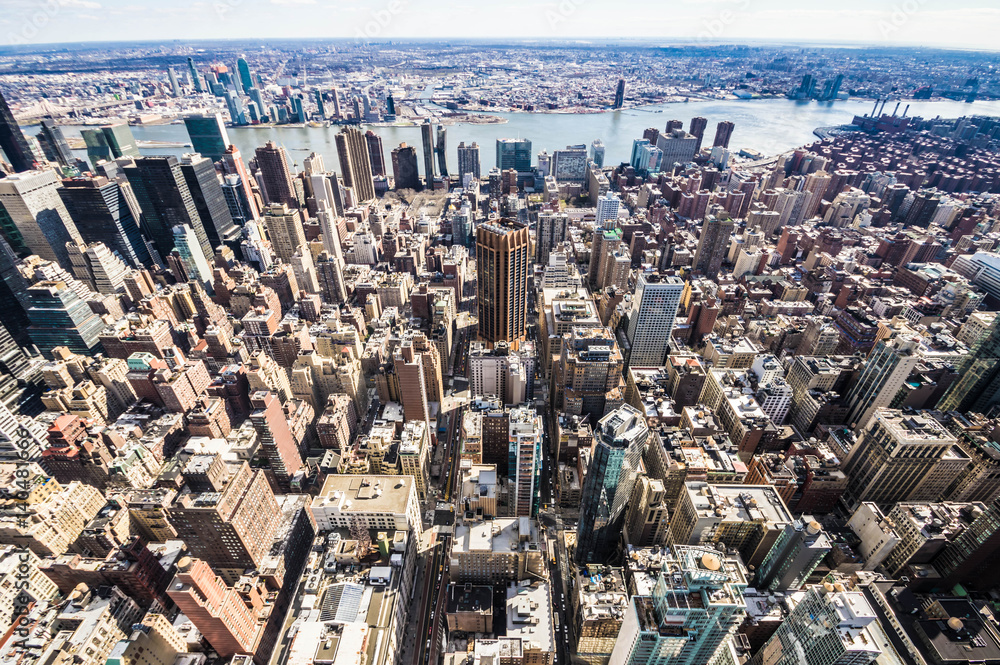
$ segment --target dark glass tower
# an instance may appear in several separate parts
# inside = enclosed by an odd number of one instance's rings
[[[43,119],[40,125],[40,131],[38,135],[39,142],[47,159],[53,162],[57,162],[63,166],[70,166],[75,162],[71,150],[60,127],[58,127],[53,119]]]
[[[632,493],[649,432],[643,415],[631,405],[625,405],[601,418],[594,433],[595,442],[593,454],[582,492],[576,556],[580,563],[604,563],[611,556],[621,535],[626,505]]]
[[[513,220],[501,219],[478,225],[476,231],[476,245],[478,292],[478,333],[480,338],[492,344],[501,341],[515,344],[525,339],[527,318],[527,285],[529,266],[529,230],[526,224]]]
[[[212,246],[177,158],[172,156],[142,157],[122,169],[132,187],[143,214],[142,229],[145,236],[150,239],[161,256],[168,257],[174,246],[173,226],[187,224],[194,230],[205,256],[215,256]]]
[[[134,217],[119,184],[104,177],[78,177],[62,181],[63,186],[58,191],[83,240],[88,244],[101,242],[133,267],[150,266],[151,260],[146,243],[143,238],[137,221]]]
[[[61,281],[41,281],[30,287],[27,291],[30,306],[27,313],[31,324],[29,331],[32,340],[46,358],[52,358],[52,349],[58,346],[65,346],[75,353],[90,356],[102,350],[99,334],[104,327],[104,322],[76,292]]]
[[[181,169],[213,250],[221,245],[229,246],[238,253],[241,233],[239,228],[234,224],[225,195],[217,177],[213,162],[209,159],[196,155],[185,155],[181,161]],[[209,259],[214,255],[214,251],[205,255]]]
[[[0,92],[0,147],[16,173],[34,169],[35,159],[26,140],[3,95]]]
[[[1000,400],[1000,318],[997,318],[987,331],[973,346],[970,352],[958,368],[959,379],[954,382],[939,404],[938,409],[943,411],[956,410],[963,412],[974,411],[985,413]]]
[[[223,159],[230,142],[221,114],[192,114],[184,117],[185,126],[192,143],[193,151],[198,153],[214,162]]]

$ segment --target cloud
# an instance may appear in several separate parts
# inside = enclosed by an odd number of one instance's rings
[[[271,3],[277,5],[309,5],[316,4],[316,0],[271,0]]]
[[[59,6],[69,8],[99,9],[103,6],[100,3],[89,0],[58,0]]]

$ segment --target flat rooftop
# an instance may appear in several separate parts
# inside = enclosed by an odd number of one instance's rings
[[[315,508],[337,507],[342,512],[383,512],[397,514],[405,514],[410,494],[414,485],[414,478],[410,476],[368,475],[350,475],[330,474],[325,479],[322,490],[312,503]]]

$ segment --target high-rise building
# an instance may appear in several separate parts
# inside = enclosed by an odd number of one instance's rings
[[[520,406],[509,410],[509,458],[508,467],[512,476],[511,503],[514,509],[514,517],[531,517],[537,515],[539,504],[542,463],[542,441],[544,430],[542,419],[533,406]]]
[[[240,230],[234,223],[212,160],[197,154],[184,154],[181,160],[181,171],[185,179],[214,254],[214,250],[224,245],[238,251],[241,236]]]
[[[669,345],[680,301],[684,288],[684,282],[679,277],[641,273],[639,276],[629,318],[627,335],[631,349],[629,363],[630,367],[654,367],[663,366],[669,351]]]
[[[662,152],[661,163],[661,171],[672,172],[675,164],[685,164],[691,162],[694,158],[699,141],[697,137],[688,134],[681,129],[674,129],[659,135],[656,139],[656,147]]]
[[[391,155],[395,190],[412,189],[419,190],[421,186],[416,149],[404,142],[392,150]]]
[[[595,139],[590,146],[589,159],[599,168],[603,168],[604,164],[606,151],[604,143],[601,139]]]
[[[624,361],[613,334],[605,327],[572,327],[568,337],[561,343],[561,352],[554,365],[553,389],[550,395],[550,401],[555,408],[569,415],[582,415],[596,421],[604,416],[606,412],[623,405],[625,384],[622,372]]]
[[[969,459],[960,453],[956,438],[934,419],[927,416],[888,409],[877,409],[846,457],[842,471],[850,478],[841,502],[851,510],[861,502],[872,502],[887,508],[900,501],[936,501],[941,499],[945,491],[969,463]]]
[[[496,166],[501,172],[512,169],[520,173],[525,173],[531,171],[532,145],[530,139],[521,139],[501,138],[496,140]]]
[[[168,256],[173,248],[173,225],[186,224],[194,230],[205,256],[214,256],[213,249],[178,160],[173,156],[139,158],[122,169],[132,187],[142,212],[144,234],[153,244],[162,258]]]
[[[192,57],[187,58],[190,76],[196,92],[201,93],[205,91],[203,80],[196,67]]]
[[[229,659],[238,654],[254,654],[258,648],[263,632],[263,625],[258,619],[256,610],[241,597],[237,590],[223,580],[205,560],[183,557],[178,562],[178,572],[168,587],[167,594],[170,598],[205,638],[215,652],[224,658]]]
[[[385,176],[386,172],[382,139],[380,136],[369,129],[365,134],[365,138],[368,150],[372,173],[373,176]]]
[[[263,146],[257,148],[255,152],[257,166],[260,172],[260,180],[264,193],[265,202],[284,204],[290,207],[298,207],[298,201],[296,195],[286,149],[271,140]]]
[[[693,117],[690,123],[689,133],[697,138],[695,153],[696,155],[701,149],[705,131],[708,122],[706,118],[702,117]]]
[[[709,547],[676,545],[664,558],[662,570],[654,586],[652,595],[634,595],[630,601],[608,665],[700,665],[728,661],[716,658],[716,654],[727,647],[726,642],[734,635],[746,617],[746,601],[743,595],[748,583],[746,571],[738,556],[728,555]]]
[[[258,569],[270,551],[273,537],[281,519],[281,513],[264,471],[251,469],[247,462],[234,471],[225,470],[220,477],[210,476],[213,484],[202,489],[182,493],[168,511],[168,517],[180,539],[184,540],[191,555],[206,560],[228,584],[235,583],[248,568]]]
[[[996,317],[987,330],[972,346],[969,353],[962,361],[958,368],[958,378],[951,386],[938,405],[940,410],[957,410],[963,412],[972,411],[985,413],[1000,400],[1000,317]]]
[[[610,192],[605,195],[598,198],[596,212],[596,223],[598,227],[605,228],[614,228],[617,224],[618,215],[621,207],[621,201],[617,193]]]
[[[181,261],[186,279],[180,281],[196,280],[202,284],[207,290],[211,291],[213,280],[212,270],[207,259],[204,255],[194,231],[187,225],[176,225],[173,229],[175,251]]]
[[[115,124],[105,125],[100,128],[110,150],[112,158],[128,157],[139,158],[140,154],[135,138],[128,124],[124,123],[113,123]]]
[[[75,159],[62,131],[52,118],[46,118],[41,121],[38,139],[48,160],[52,162],[56,162],[65,167],[73,166]]]
[[[300,211],[281,204],[273,204],[264,210],[263,219],[273,248],[277,256],[287,263],[291,262],[292,257],[298,248],[306,244],[306,240]]]
[[[131,208],[119,183],[100,176],[81,177],[64,180],[58,192],[83,241],[87,244],[101,242],[133,267],[149,266],[151,261],[147,245],[141,233],[138,222],[134,217]]]
[[[717,124],[717,130],[713,146],[718,147],[728,148],[730,143],[731,136],[735,126],[731,121],[723,121]]]
[[[709,213],[702,223],[697,251],[694,260],[693,270],[712,280],[718,276],[723,260],[727,254],[735,225],[735,221],[726,215],[720,217]]]
[[[434,167],[434,154],[435,148],[433,132],[433,127],[428,119],[421,126],[421,133],[424,167],[424,181],[427,188],[432,190],[435,172]]]
[[[750,661],[748,665],[800,665],[804,663],[811,665],[870,665],[883,654],[879,641],[869,628],[879,620],[864,593],[857,591],[836,591],[830,583],[828,587],[811,587],[800,595],[791,596],[792,611],[779,624],[777,630]]]
[[[246,214],[245,219],[256,219],[259,215],[258,196],[255,195],[252,184],[252,178],[242,158],[240,151],[235,146],[229,145],[222,159],[224,171],[228,174],[238,176],[239,182],[234,184],[238,185],[242,193],[241,201]]]
[[[5,224],[4,233],[11,245],[21,242],[31,252],[45,259],[57,262],[64,268],[69,268],[70,264],[66,246],[67,242],[80,243],[82,239],[58,192],[61,183],[53,170],[40,171],[26,171],[0,179],[0,210],[5,211],[9,221]]]
[[[529,252],[530,243],[528,226],[522,222],[506,219],[501,219],[478,225],[476,232],[476,245],[478,292],[478,333],[480,338],[491,343],[502,341],[515,344],[525,338],[527,328]]]
[[[458,146],[457,150],[458,154],[458,176],[461,181],[466,174],[470,174],[476,179],[480,179],[481,167],[480,150],[478,145],[475,141],[468,146],[462,141]]]
[[[536,228],[535,264],[545,265],[549,264],[549,254],[559,244],[569,239],[569,231],[570,227],[568,213],[544,211],[539,213]]]
[[[15,172],[23,172],[32,170],[35,166],[35,159],[18,123],[10,109],[4,96],[0,93],[0,148]]]
[[[250,395],[250,403],[253,410],[250,415],[250,420],[257,434],[260,445],[260,456],[267,461],[266,473],[273,492],[287,494],[290,490],[290,481],[303,467],[302,459],[279,399],[275,393],[264,391],[256,391]]]
[[[342,175],[346,186],[351,187],[358,202],[370,201],[375,198],[375,192],[371,162],[369,155],[368,144],[363,133],[356,127],[345,126],[335,137]]]
[[[248,94],[251,89],[256,87],[255,83],[248,64],[245,57],[241,56],[237,61],[237,71],[240,82],[245,93]]]
[[[761,590],[776,591],[799,590],[818,565],[831,549],[831,541],[823,532],[821,525],[810,516],[803,515],[795,522],[784,525],[778,538],[756,572],[755,587]]]
[[[75,353],[90,356],[101,349],[99,335],[105,324],[102,320],[78,294],[75,289],[67,288],[67,283],[60,281],[40,281],[27,289],[28,303],[27,316],[31,323],[28,332],[33,342],[47,358],[52,358],[52,349],[59,346],[65,346]]]
[[[942,578],[942,584],[950,588],[957,584],[972,586],[980,591],[995,588],[1000,582],[1000,573],[996,565],[996,559],[1000,551],[1000,498],[994,498],[986,504],[985,510],[977,507],[972,513],[973,521],[945,547],[934,563]]]
[[[446,150],[446,137],[447,131],[444,126],[438,125],[436,132],[436,141],[435,152],[437,159],[439,173],[443,179],[448,177]]]
[[[859,428],[865,427],[877,409],[889,406],[919,360],[920,339],[913,335],[898,334],[889,339],[878,341],[865,363],[864,370],[845,396],[845,401],[850,408],[845,422],[854,427]]]
[[[643,415],[631,405],[624,405],[600,419],[594,433],[595,442],[589,468],[582,488],[580,517],[578,525],[576,559],[582,563],[604,563],[613,552],[622,533],[625,509],[633,490],[649,431]]]
[[[623,107],[626,83],[624,78],[620,78],[617,83],[613,104],[612,108],[617,110]]]
[[[193,151],[200,154],[214,162],[221,160],[231,144],[221,114],[198,113],[185,115],[183,119],[188,134],[191,140]]]

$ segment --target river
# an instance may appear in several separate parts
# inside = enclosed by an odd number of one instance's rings
[[[457,168],[457,144],[476,142],[480,145],[483,176],[495,163],[495,139],[506,137],[531,139],[534,154],[546,150],[550,153],[571,144],[589,144],[599,137],[606,146],[605,166],[629,160],[633,138],[641,138],[644,128],[655,127],[662,131],[669,119],[681,119],[688,128],[690,117],[703,116],[709,120],[704,143],[711,146],[718,121],[727,120],[736,123],[730,147],[737,150],[747,148],[774,155],[817,140],[813,132],[816,127],[849,124],[855,114],[870,113],[875,102],[849,100],[825,103],[767,99],[669,103],[635,109],[588,114],[531,113],[499,113],[508,121],[504,124],[457,124],[448,126],[447,147],[449,169]],[[327,169],[339,170],[334,137],[339,128],[269,126],[229,128],[230,137],[248,162],[257,147],[272,139],[285,146],[297,166],[305,156],[314,151],[322,155]],[[967,103],[947,101],[910,102],[909,115],[950,118],[966,115],[1000,115],[1000,101]],[[363,127],[372,129],[383,138],[386,168],[391,170],[390,151],[402,141],[421,149],[420,127]],[[136,139],[175,142],[189,142],[184,125],[137,126],[132,128]],[[182,154],[191,148],[155,148],[141,150],[147,155]],[[79,135],[79,127],[68,126],[63,128],[68,136]],[[893,102],[886,105],[886,112],[893,112]],[[34,135],[38,126],[24,129]],[[898,111],[902,113],[908,103],[904,102]]]

